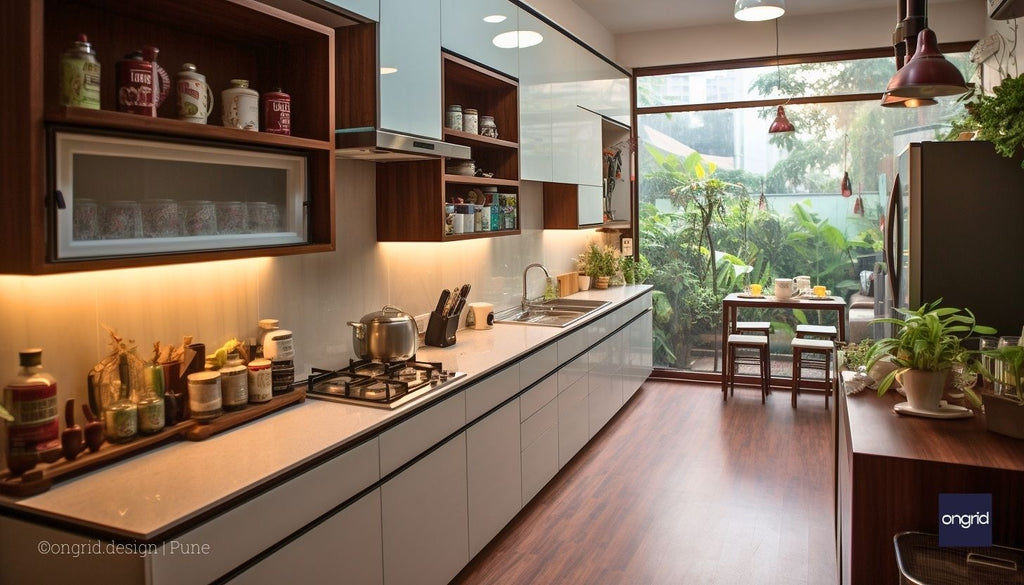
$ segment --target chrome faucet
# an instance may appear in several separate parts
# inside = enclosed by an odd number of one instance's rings
[[[527,274],[531,268],[538,267],[544,272],[546,278],[545,283],[545,288],[547,287],[548,279],[550,279],[550,275],[545,267],[539,263],[532,263],[525,267],[523,274],[523,291],[521,303],[521,308],[525,311],[529,303],[527,296]]]

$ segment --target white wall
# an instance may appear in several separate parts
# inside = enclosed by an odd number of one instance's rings
[[[113,327],[120,335],[137,341],[140,356],[148,358],[154,341],[179,345],[184,335],[191,335],[211,351],[232,337],[244,339],[255,335],[259,318],[277,318],[296,334],[296,376],[304,379],[310,367],[341,367],[352,356],[351,329],[345,324],[390,303],[414,315],[431,311],[442,288],[471,283],[470,301],[487,301],[502,309],[519,303],[522,269],[531,262],[543,262],[553,275],[573,270],[571,258],[582,250],[593,231],[542,230],[542,192],[540,183],[524,182],[521,188],[522,235],[446,243],[415,244],[375,242],[374,163],[343,160],[337,161],[336,220],[339,250],[330,253],[44,276],[0,276],[0,380],[5,381],[16,373],[19,349],[42,347],[45,367],[58,379],[60,405],[68,398],[86,401],[86,372],[108,352],[109,337],[101,325]],[[542,295],[542,279],[531,273],[531,296]]]
[[[721,25],[617,35],[615,39],[617,62],[630,68],[771,56],[775,54],[775,22],[752,23],[735,21]],[[785,16],[779,20],[779,51],[782,55],[892,46],[892,33],[896,23],[895,1],[891,9],[853,11],[822,16]],[[929,25],[936,33],[940,42],[950,42],[980,39],[985,34],[986,18],[985,0],[965,0],[957,3],[930,3],[928,13]]]
[[[998,52],[986,60],[983,65],[985,88],[991,88],[998,84],[1001,79],[1006,76],[1016,76],[1024,72],[1024,38],[1016,38],[1016,49],[1014,51],[1015,34],[1011,27],[1012,24],[1021,25],[1021,18],[1010,21],[1002,21],[986,20],[985,36],[996,34],[1000,36],[1000,47]]]

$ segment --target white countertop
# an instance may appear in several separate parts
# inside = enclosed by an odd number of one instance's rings
[[[394,419],[477,380],[481,376],[611,310],[651,289],[647,284],[581,292],[572,297],[613,302],[567,328],[497,324],[490,330],[459,329],[456,344],[448,348],[420,347],[417,359],[442,362],[446,369],[464,372],[468,375],[455,384],[391,411],[312,399],[199,442],[176,442],[55,485],[48,492],[20,499],[0,498],[0,507],[63,520],[99,531],[145,540],[152,539],[201,514],[281,476],[318,457],[373,435],[375,431]]]

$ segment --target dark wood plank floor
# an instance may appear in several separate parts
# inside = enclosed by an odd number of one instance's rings
[[[608,425],[556,477],[451,583],[461,585],[546,584],[787,584],[835,584],[835,571],[829,414],[819,397],[805,397],[796,411],[790,407],[789,392],[775,392],[763,407],[758,390],[737,388],[735,397],[723,405],[718,386],[649,381]]]

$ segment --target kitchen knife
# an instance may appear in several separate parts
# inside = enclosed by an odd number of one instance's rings
[[[439,315],[444,315],[444,311],[446,310],[451,294],[451,290],[445,289],[441,292],[435,311]]]
[[[459,290],[457,297],[457,301],[452,308],[448,316],[453,317],[460,314],[466,303],[466,299],[468,296],[471,286],[470,284],[464,284]]]

